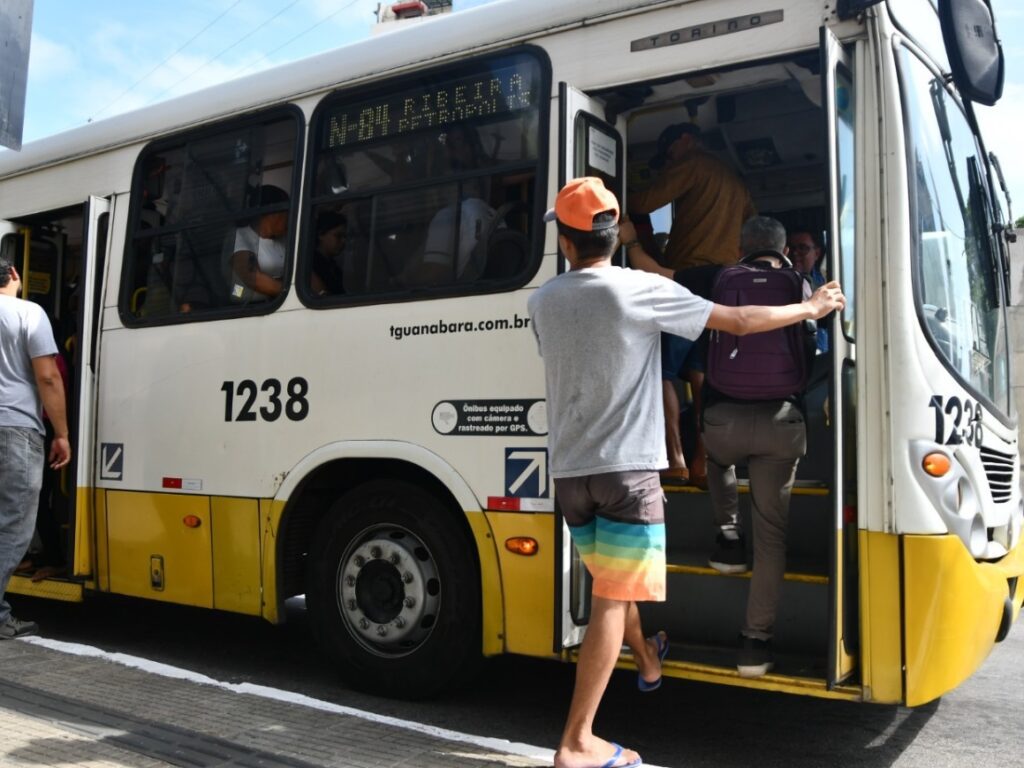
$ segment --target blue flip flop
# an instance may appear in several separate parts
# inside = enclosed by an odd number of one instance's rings
[[[653,638],[656,644],[659,661],[664,662],[669,650],[669,642],[666,636],[659,632]],[[658,689],[662,683],[662,676],[651,682],[645,681],[638,671],[637,683],[638,689],[642,692],[650,692]]]
[[[613,742],[611,744],[615,749],[615,751],[610,759],[599,768],[636,768],[643,765],[642,758],[637,757],[637,760],[626,763],[619,764],[617,762],[623,751],[623,746]]]

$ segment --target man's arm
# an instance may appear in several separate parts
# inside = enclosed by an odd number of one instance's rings
[[[259,269],[257,255],[248,251],[236,251],[232,257],[233,267],[236,275],[248,288],[270,297],[277,297],[282,292],[282,281],[263,272]]]
[[[674,278],[674,272],[671,268],[663,266],[647,253],[638,241],[636,228],[628,219],[624,218],[619,223],[619,235],[621,243],[627,246],[627,257],[632,268],[661,275],[670,279]]]
[[[781,306],[752,306],[730,307],[714,304],[705,327],[715,330],[723,330],[738,336],[773,330],[805,320],[818,319],[835,310],[842,310],[845,306],[845,300],[838,282],[832,281],[821,287],[808,299],[800,303]]]
[[[54,437],[52,441],[48,460],[52,468],[60,469],[69,463],[71,454],[66,416],[65,392],[59,369],[53,355],[45,355],[31,359],[36,382],[44,408],[54,430]]]

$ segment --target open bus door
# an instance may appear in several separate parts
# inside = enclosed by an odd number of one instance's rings
[[[108,228],[111,202],[103,198],[91,197],[85,202],[83,242],[80,271],[81,277],[77,313],[76,364],[74,368],[73,398],[76,427],[73,431],[72,475],[75,483],[75,491],[71,496],[71,520],[74,532],[72,560],[72,576],[91,579],[95,574],[95,495],[94,470],[96,460],[94,444],[99,322],[102,303],[101,293],[108,241]],[[100,477],[108,476],[120,466],[119,446],[104,447],[97,470]]]
[[[559,125],[559,189],[569,180],[584,176],[599,176],[624,207],[624,147],[622,138],[625,121],[612,115],[607,115],[604,104],[561,81],[559,87],[560,120]],[[590,612],[590,578],[572,543],[565,525],[558,512],[558,586],[556,633],[556,652],[580,644]],[[559,273],[566,269],[564,257],[560,256]]]
[[[840,280],[847,295],[847,311],[833,315],[830,338],[831,378],[829,413],[835,444],[835,460],[831,499],[832,528],[829,585],[829,628],[827,682],[829,689],[849,678],[856,669],[858,586],[857,572],[856,439],[855,387],[856,377],[853,315],[854,259],[855,166],[853,160],[856,109],[852,61],[831,30],[823,26],[820,31],[823,102],[827,126],[829,211],[828,275]]]

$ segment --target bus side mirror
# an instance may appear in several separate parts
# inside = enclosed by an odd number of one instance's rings
[[[938,8],[944,43],[950,63],[952,77],[957,88],[964,97],[983,105],[993,106],[1002,95],[1005,69],[1002,46],[996,35],[995,24],[989,0],[939,0]]]

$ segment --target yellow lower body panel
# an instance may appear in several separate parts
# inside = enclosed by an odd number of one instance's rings
[[[263,583],[265,578],[261,545],[266,527],[260,515],[269,513],[258,500],[183,494],[107,491],[102,502],[97,504],[97,522],[100,588],[115,593],[201,607],[213,608],[260,616],[264,609]]]
[[[495,539],[486,515],[481,512],[471,512],[466,515],[476,543],[481,572],[482,624],[482,652],[486,657],[503,653],[505,636],[504,617],[504,597],[502,593],[501,573],[496,553]]]
[[[1005,601],[1009,594],[1008,579],[1024,574],[1024,547],[1019,546],[1001,561],[994,563],[980,563],[975,561],[956,536],[907,536],[903,537],[906,688],[906,705],[916,706],[932,700],[953,689],[973,673],[990,653],[1002,620]]]
[[[899,542],[898,535],[861,530],[859,534],[859,557],[861,636],[861,669],[865,700],[877,703],[897,704],[903,702],[903,662],[901,624]]]
[[[554,598],[556,591],[553,581],[555,572],[555,515],[545,513],[529,514],[519,513],[487,512],[486,517],[494,536],[501,572],[501,586],[504,597],[505,648],[507,652],[533,656],[552,656],[554,632]],[[533,537],[539,544],[536,554],[529,556],[513,553],[506,548],[505,541],[512,537]]]
[[[8,585],[7,592],[9,593],[67,602],[83,602],[84,596],[84,587],[82,583],[49,579],[35,582],[28,577],[18,576],[12,576]]]

